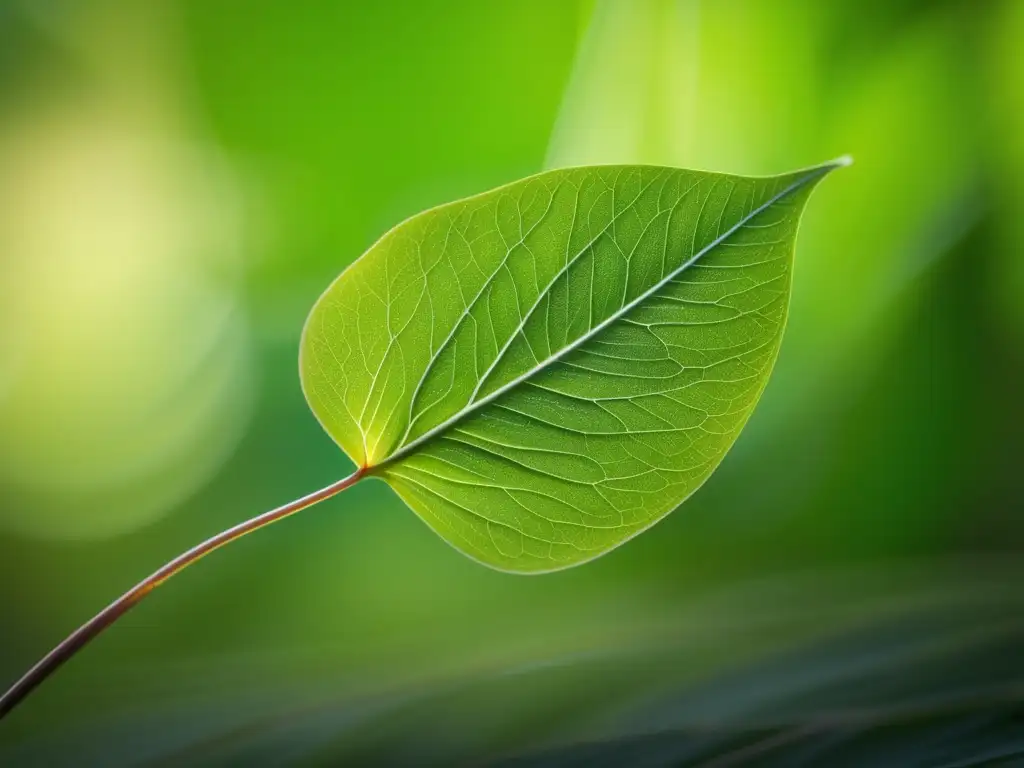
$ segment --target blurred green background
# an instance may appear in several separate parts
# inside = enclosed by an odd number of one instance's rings
[[[454,764],[669,727],[622,712],[667,685],[687,686],[858,630],[859,648],[891,653],[895,641],[880,628],[896,621],[915,637],[952,642],[965,629],[1024,639],[1024,1],[956,0],[636,0],[375,3],[188,0],[0,0],[0,688],[137,579],[209,534],[347,475],[351,467],[307,411],[297,380],[297,342],[307,310],[330,281],[391,225],[421,210],[554,166],[640,161],[746,174],[779,173],[850,153],[856,162],[814,193],[800,233],[791,321],[772,383],[732,454],[694,499],[646,534],[588,566],[541,578],[489,572],[445,547],[384,485],[372,482],[224,550],[175,579],[69,664],[0,726],[2,764]],[[984,652],[957,667],[977,694],[975,673],[1021,692],[1024,669],[981,674]],[[848,650],[809,667],[796,660],[782,678],[852,669]],[[891,703],[892,691],[866,683],[861,708]],[[827,706],[810,696],[795,720]],[[742,706],[722,721],[744,723]]]

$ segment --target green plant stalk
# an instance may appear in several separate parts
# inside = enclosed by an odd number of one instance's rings
[[[209,538],[175,558],[141,581],[101,611],[66,638],[30,669],[0,697],[0,720],[6,716],[36,688],[93,639],[113,624],[164,582],[212,552],[252,532],[270,525],[340,493],[353,485],[365,476],[367,470],[364,466],[347,477],[310,494],[243,522]]]

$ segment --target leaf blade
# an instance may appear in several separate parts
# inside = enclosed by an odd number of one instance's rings
[[[304,392],[318,420],[352,458],[386,481],[441,536],[465,553],[493,567],[516,571],[553,570],[593,559],[650,526],[700,487],[729,449],[766,383],[785,325],[795,231],[809,191],[842,160],[787,175],[761,179],[643,166],[602,166],[549,172],[415,216],[389,232],[334,283],[314,306],[303,334],[300,365]]]

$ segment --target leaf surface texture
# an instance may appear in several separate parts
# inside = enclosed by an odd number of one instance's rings
[[[306,399],[323,426],[355,462],[386,482],[441,536],[464,553],[495,568],[521,572],[549,571],[585,562],[624,542],[668,513],[706,480],[732,445],[765,386],[781,342],[787,312],[797,225],[809,192],[837,162],[781,176],[753,178],[649,166],[603,166],[551,171],[419,214],[392,229],[339,277],[315,304],[303,333],[300,367]]]

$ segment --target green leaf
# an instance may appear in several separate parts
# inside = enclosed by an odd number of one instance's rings
[[[445,540],[472,558],[498,569],[539,573],[579,564],[610,550],[655,523],[696,490],[719,464],[750,414],[769,376],[786,322],[797,224],[810,191],[839,161],[781,176],[752,178],[649,166],[602,166],[551,171],[416,215],[388,232],[332,284],[314,306],[303,332],[299,369],[307,401],[327,432],[367,474],[383,479]]]

